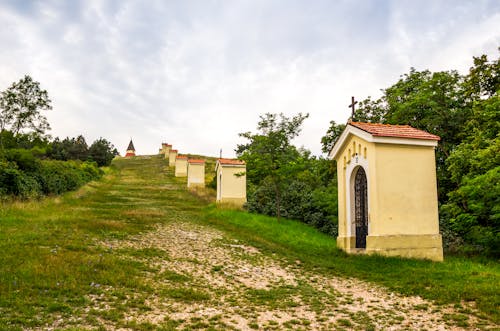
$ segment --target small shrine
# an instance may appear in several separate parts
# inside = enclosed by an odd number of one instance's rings
[[[216,203],[227,203],[239,206],[243,206],[246,201],[246,164],[243,160],[219,158],[216,163],[217,192],[216,199]]]
[[[169,159],[169,155],[171,148],[172,150],[172,146],[171,144],[163,143],[162,142],[162,146],[160,154],[163,154],[165,157],[165,159]]]
[[[439,229],[435,150],[440,137],[407,125],[390,125],[350,121],[328,155],[337,162],[338,194],[338,229],[337,246],[349,253],[373,253],[390,256],[398,256],[414,258],[423,258],[438,261],[443,261],[442,240]]]
[[[175,161],[175,177],[185,177],[187,176],[188,162],[188,157],[184,155],[177,155]]]
[[[169,165],[170,166],[172,167],[175,166],[175,162],[178,152],[178,150],[170,149],[168,153]],[[167,154],[165,154],[166,156],[167,159]]]
[[[205,187],[205,160],[201,159],[189,159],[188,161],[187,174],[188,178],[187,179],[187,188],[200,187]]]

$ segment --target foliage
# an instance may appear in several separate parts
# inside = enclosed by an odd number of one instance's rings
[[[329,160],[312,157],[310,152],[302,148],[298,148],[291,144],[291,140],[298,135],[302,123],[308,116],[300,114],[289,119],[282,114],[267,114],[262,116],[258,126],[259,133],[253,134],[248,132],[240,135],[250,140],[247,145],[238,145],[237,154],[247,162],[247,193],[248,198],[247,207],[249,211],[274,216],[299,220],[312,225],[320,230],[333,236],[337,236],[337,190],[335,177],[336,172]]]
[[[295,162],[300,156],[299,151],[291,144],[291,140],[299,134],[301,125],[308,115],[299,114],[291,118],[286,117],[284,114],[275,114],[268,113],[261,115],[257,127],[258,133],[254,134],[250,132],[241,133],[240,136],[249,140],[248,144],[242,144],[237,146],[236,152],[239,157],[247,162],[247,177],[250,182],[255,185],[259,185],[264,182],[271,187],[274,193],[274,197],[276,214],[279,220],[281,213],[281,206],[282,194],[286,179],[292,177],[296,172],[299,165]]]
[[[41,89],[39,83],[27,75],[0,94],[0,197],[15,196],[22,198],[38,197],[42,195],[57,194],[76,189],[89,181],[100,178],[103,172],[96,167],[100,166],[109,165],[117,151],[109,142],[102,138],[95,141],[89,148],[82,134],[76,138],[67,138],[62,141],[57,138],[52,141],[44,134],[50,127],[41,110],[51,110],[51,102],[46,91]]]
[[[51,105],[51,101],[46,90],[41,89],[40,83],[33,80],[30,76],[26,75],[25,77],[14,83],[6,90],[0,93],[0,131],[9,130],[15,135],[24,130],[31,130],[39,134],[42,134],[51,128],[46,118],[41,112],[43,110],[48,110],[52,109]]]
[[[118,155],[118,152],[110,142],[105,139],[101,137],[97,140],[93,142],[89,149],[88,153],[90,158],[98,164],[98,166],[107,166],[111,164],[111,162],[116,155]]]
[[[43,195],[60,194],[64,192],[77,189],[89,181],[98,179],[102,176],[102,171],[98,169],[96,163],[71,161],[40,160],[36,158],[27,150],[9,150],[8,160],[0,161],[0,196],[15,196],[26,199],[39,197]]]
[[[329,153],[344,130],[346,125],[342,124],[338,124],[334,121],[330,121],[330,126],[328,130],[327,131],[326,135],[321,138],[322,150],[323,153]]]

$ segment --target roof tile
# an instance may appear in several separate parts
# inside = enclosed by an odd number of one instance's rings
[[[188,163],[192,163],[201,164],[205,163],[205,160],[201,159],[190,159],[189,158]]]
[[[440,141],[440,137],[436,135],[429,133],[425,131],[414,128],[408,125],[395,125],[374,123],[356,122],[349,122],[348,124],[369,133],[374,136],[389,137],[409,138],[413,139],[434,140]]]
[[[236,159],[233,159],[219,158],[218,161],[220,164],[225,165],[244,165],[245,163],[245,161]]]

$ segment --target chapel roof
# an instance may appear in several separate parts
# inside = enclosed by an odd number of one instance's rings
[[[414,128],[408,125],[395,125],[374,123],[356,122],[349,122],[348,124],[360,129],[374,136],[387,137],[391,137],[410,138],[415,139],[434,140],[439,141],[440,137],[436,135],[429,133],[425,131]]]
[[[205,160],[201,159],[190,159],[189,158],[188,163],[192,163],[201,164],[205,163]]]
[[[127,148],[127,150],[130,150],[135,151],[134,145],[133,144],[132,139],[131,139],[129,144]]]
[[[178,155],[177,154],[176,159],[186,159],[189,158],[185,155]]]
[[[217,162],[223,165],[244,165],[246,161],[235,159],[219,158]]]
[[[179,151],[175,149],[171,149],[170,152],[171,153],[176,153]]]
[[[351,135],[357,136],[369,142],[389,144],[396,144],[420,146],[437,146],[440,137],[419,129],[414,128],[408,125],[396,125],[372,123],[358,122],[349,121],[346,126],[346,127],[330,151],[329,156],[332,159],[336,157]]]

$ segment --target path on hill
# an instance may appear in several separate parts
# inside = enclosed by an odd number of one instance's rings
[[[244,330],[261,329],[332,330],[458,330],[475,328],[457,326],[457,311],[450,307],[437,306],[418,297],[405,297],[359,280],[325,276],[302,267],[300,261],[290,264],[279,256],[263,252],[220,231],[197,222],[196,216],[200,209],[195,198],[184,190],[183,181],[173,177],[172,172],[160,159],[135,159],[124,165],[119,182],[109,188],[109,195],[119,196],[126,206],[125,214],[141,217],[162,217],[166,222],[156,223],[150,230],[124,239],[110,237],[95,244],[142,267],[142,277],[136,286],[125,290],[103,286],[99,294],[88,295],[89,304],[82,314],[95,316],[98,322],[110,329],[197,329]],[[478,322],[472,315],[466,323],[473,325]]]

